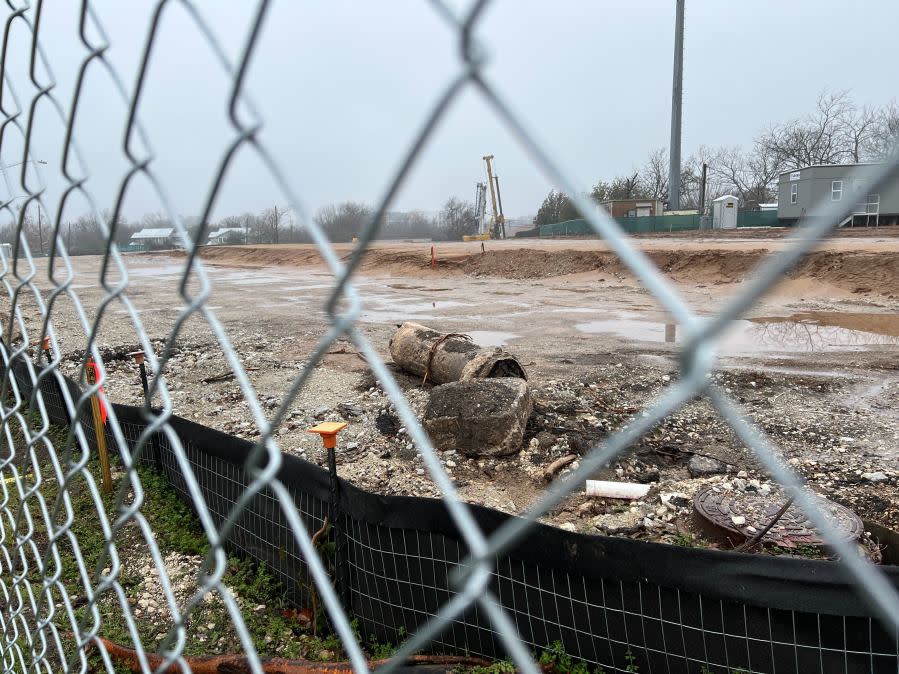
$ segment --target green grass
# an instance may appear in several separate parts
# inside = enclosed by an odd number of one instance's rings
[[[307,620],[298,619],[300,612],[286,603],[287,590],[266,566],[238,556],[229,556],[222,581],[237,599],[248,632],[259,655],[326,661],[346,660],[346,654],[337,635],[331,631],[322,611],[318,620],[318,636],[313,635]],[[210,547],[197,518],[174,490],[165,477],[142,467],[138,472],[145,499],[140,508],[163,559],[175,554],[189,557],[189,572],[184,578],[193,577]],[[187,623],[187,638],[183,652],[187,657],[243,652],[236,631],[221,599],[214,593],[192,610]],[[106,541],[87,479],[79,473],[70,482],[67,489],[73,515],[71,527],[92,585],[95,571],[111,566],[104,549]],[[122,562],[117,579],[134,610],[148,584],[139,568],[151,563],[147,544],[138,526],[130,521],[116,533],[115,544]],[[91,628],[92,612],[83,602],[84,593],[81,576],[70,541],[64,538],[57,545],[60,560],[59,579],[71,599],[77,596],[75,614],[81,632]],[[114,591],[109,590],[97,596],[95,609],[100,616],[98,635],[130,649],[134,641]],[[566,653],[562,644],[557,642],[536,657],[545,673],[604,674],[602,667],[593,669]],[[135,618],[138,638],[150,653],[161,648],[172,625],[171,618],[147,619],[147,614]],[[112,493],[101,496],[101,506],[110,522],[117,518],[115,500],[122,480],[127,479],[117,455],[111,458],[114,480]],[[43,482],[41,492],[51,509],[59,489],[46,456],[41,463]],[[515,671],[514,664],[504,659],[483,667],[459,669],[466,674],[507,674]],[[371,639],[363,645],[372,661],[391,657],[396,646]],[[66,429],[51,428],[49,435],[60,459],[65,455]],[[35,518],[34,540],[43,552],[49,539],[43,522]],[[92,457],[86,468],[100,491],[100,462]],[[74,641],[69,633],[64,638],[67,660],[77,657]],[[96,671],[105,670],[95,650],[87,658]],[[57,612],[57,624],[62,631],[71,628],[64,614]],[[160,601],[161,617],[170,615],[159,591],[153,596]],[[332,553],[333,545],[326,541],[319,549],[325,558]],[[19,504],[12,489],[8,507],[14,514]],[[38,588],[43,580],[33,570],[28,579]],[[51,599],[56,604],[62,600],[61,591],[54,587]],[[627,672],[637,672],[633,656],[629,653]],[[404,628],[396,633],[399,643],[407,637]],[[115,672],[129,672],[123,665],[116,664]],[[133,494],[127,493],[125,507],[133,501]],[[357,623],[352,626],[361,644]],[[56,518],[56,525],[62,524],[62,516]],[[190,595],[197,587],[192,581]]]
[[[338,660],[346,657],[338,637],[328,631],[326,620],[319,620],[318,637],[311,634],[307,620],[299,620],[300,613],[286,604],[286,589],[264,564],[230,555],[222,580],[236,598],[249,634],[259,655],[316,660]],[[194,579],[202,558],[209,550],[208,542],[196,516],[171,487],[165,477],[143,467],[137,471],[146,497],[140,509],[152,532],[163,560],[173,553],[190,556],[188,577]],[[111,565],[104,548],[106,541],[87,479],[79,473],[69,481],[67,491],[72,511],[71,531],[75,538],[91,584],[95,586],[94,571]],[[184,653],[190,657],[243,651],[231,620],[217,592],[210,594],[189,615]],[[122,562],[117,579],[134,610],[147,580],[139,573],[139,569],[152,563],[142,531],[131,521],[118,530],[114,541]],[[58,579],[77,608],[74,612],[80,632],[91,628],[93,612],[85,605],[83,583],[72,544],[65,537],[57,543],[60,564]],[[108,590],[97,596],[95,609],[101,614],[98,635],[129,648],[134,642],[114,591]],[[139,639],[149,651],[158,649],[173,624],[162,593],[158,591],[152,595],[161,605],[152,622],[145,614],[135,619]],[[125,476],[117,455],[111,458],[114,481],[112,493],[101,496],[101,506],[111,523],[118,517],[114,500]],[[59,489],[47,456],[40,462],[43,480],[40,491],[51,510]],[[48,548],[47,529],[32,499],[29,506],[36,523],[33,538],[41,554]],[[64,456],[67,429],[51,428],[49,435],[60,459]],[[100,491],[100,462],[93,457],[86,467]],[[20,506],[17,490],[11,488],[7,507],[14,516]],[[57,612],[57,626],[64,631],[72,628],[64,613]],[[66,659],[75,656],[73,638],[65,635]],[[33,563],[28,578],[39,589],[42,580]],[[372,644],[379,656],[388,656],[392,646]],[[55,586],[50,594],[53,604],[62,601],[62,592]],[[57,527],[65,520],[63,511],[54,521]],[[130,491],[125,499],[126,507],[134,500]],[[99,666],[99,655],[93,654],[89,659]],[[196,589],[196,582],[190,580],[190,596]],[[177,597],[180,605],[186,597]]]
[[[587,664],[576,660],[566,652],[563,645],[560,641],[555,641],[548,649],[543,651],[538,657],[537,662],[546,672],[578,674],[604,674],[604,671],[601,667],[591,670]]]

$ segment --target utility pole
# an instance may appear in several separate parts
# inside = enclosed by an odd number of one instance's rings
[[[683,65],[684,13],[685,0],[676,0],[676,16],[674,50],[671,125],[669,183],[669,210],[678,210],[680,206],[681,169],[681,123],[682,101]]]
[[[42,231],[40,201],[37,201],[38,219],[39,236],[40,246],[40,252],[43,257],[44,251],[44,245]]]
[[[280,222],[281,214],[279,213],[279,209],[276,204],[273,208],[273,219],[272,223],[273,237],[273,243],[278,245],[279,241],[279,234]]]
[[[699,193],[698,214],[701,218],[705,213],[706,190],[707,178],[707,164],[703,162],[702,169],[700,187]]]

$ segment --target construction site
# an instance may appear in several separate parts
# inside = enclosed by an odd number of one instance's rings
[[[685,336],[599,239],[449,243],[432,245],[395,242],[374,243],[365,255],[354,283],[363,299],[358,323],[392,369],[416,412],[423,418],[435,383],[413,365],[396,365],[389,345],[399,325],[412,321],[437,332],[424,340],[425,352],[444,334],[460,334],[487,351],[499,348],[518,359],[531,399],[515,441],[502,447],[460,447],[445,433],[436,446],[463,499],[514,514],[524,510],[557,474],[565,475],[584,453],[623,426],[677,376],[677,356]],[[721,339],[715,377],[781,445],[788,459],[818,492],[852,509],[865,521],[889,528],[899,526],[896,489],[899,316],[895,311],[899,273],[899,238],[892,228],[849,231],[824,243]],[[714,484],[753,490],[769,480],[752,455],[700,398],[677,413],[595,476],[596,480],[634,482],[650,487],[638,500],[590,498],[582,488],[544,519],[557,526],[584,533],[603,533],[729,549],[763,526],[765,517],[748,515],[741,536],[699,527],[692,501],[699,490]],[[213,246],[200,251],[214,289],[209,301],[227,329],[265,407],[272,411],[330,322],[323,308],[334,282],[312,246]],[[376,493],[439,497],[439,492],[362,354],[344,339],[329,349],[277,432],[283,450],[325,466],[327,456],[307,429],[320,421],[347,421],[336,460],[340,477]],[[698,311],[714,311],[740,288],[764,256],[784,246],[783,231],[642,238],[638,245]],[[251,441],[257,435],[228,364],[215,350],[206,325],[189,319],[167,368],[174,413]],[[150,336],[159,346],[182,311],[177,295],[183,254],[129,256],[132,302],[152,328]],[[133,363],[125,355],[138,347],[114,321],[106,322],[97,339],[108,368],[107,394],[117,402],[140,403],[142,393]],[[789,540],[770,538],[757,553],[792,554]],[[94,277],[97,260],[77,259],[77,276]],[[78,345],[61,344],[72,374],[76,374]],[[481,422],[494,426],[510,423],[501,410]],[[78,292],[88,298],[102,289],[84,284]],[[335,249],[345,258],[353,251],[350,244]],[[862,536],[875,558],[882,553]],[[452,414],[473,415],[464,405]]]
[[[773,211],[738,214],[736,197],[714,198],[709,214],[664,211],[661,204],[632,199],[603,202],[598,215],[510,233],[492,155],[487,154],[472,211],[451,200],[440,217],[441,238],[379,239],[369,223],[344,244],[250,243],[250,229],[220,225],[202,246],[174,228],[142,228],[110,274],[107,256],[80,255],[67,260],[68,280],[54,285],[51,258],[33,257],[33,293],[17,299],[9,371],[20,399],[46,416],[48,437],[74,436],[98,464],[101,492],[137,499],[136,476],[153,487],[143,515],[154,529],[174,524],[184,535],[140,537],[134,522],[116,538],[124,600],[139,623],[131,633],[112,594],[84,600],[70,574],[63,585],[81,612],[94,605],[106,626],[94,639],[117,666],[144,672],[139,645],[153,644],[156,669],[173,634],[187,629],[185,653],[191,671],[251,671],[250,659],[230,647],[243,627],[272,672],[348,671],[353,649],[321,602],[330,588],[370,667],[402,652],[400,644],[434,609],[427,592],[451,592],[451,567],[463,563],[464,525],[447,518],[448,493],[494,536],[530,520],[536,547],[511,543],[491,582],[545,672],[648,671],[674,657],[686,671],[772,671],[787,661],[773,646],[792,646],[796,674],[817,654],[824,672],[840,660],[893,662],[890,641],[853,597],[837,566],[851,559],[892,573],[899,560],[899,311],[899,226],[879,225],[880,213],[849,212],[826,239],[808,233],[828,229],[826,215],[803,212],[799,223],[782,222]],[[453,622],[463,631],[422,655],[416,647],[401,657],[415,672],[510,672],[487,622],[476,614]],[[199,532],[200,498],[219,527],[237,510],[237,530],[217,546],[231,554],[221,587],[238,598],[239,617],[202,583],[212,538]],[[294,522],[268,488],[245,501],[259,448],[265,448],[310,538],[312,552],[302,549]],[[771,261],[799,246],[809,249],[712,338],[701,333],[753,287]],[[682,648],[667,646],[664,614],[676,609]],[[351,205],[333,210],[344,229],[371,213]],[[681,385],[690,393],[651,423],[643,422]],[[810,573],[815,590],[797,597],[783,582]],[[633,616],[657,625],[662,638],[631,635]],[[602,615],[605,628],[584,633],[593,652],[580,647],[581,623]],[[56,338],[32,339],[50,305]],[[760,436],[722,415],[723,395]],[[733,623],[742,613],[747,645],[733,653]],[[867,645],[839,650],[858,629],[871,633]],[[720,632],[705,624],[706,601],[722,615]],[[5,265],[26,264],[8,243],[3,246]],[[177,613],[193,601],[200,604],[183,629]],[[274,206],[262,218],[276,232],[282,212]],[[687,631],[708,651],[701,658],[691,655]],[[658,593],[658,612],[643,607],[643,592]],[[820,622],[835,615],[844,622],[822,634]],[[605,584],[620,585],[620,601],[605,598]],[[91,323],[88,360],[80,326]],[[327,580],[314,583],[314,554]],[[571,586],[571,573],[584,584],[584,600]],[[69,489],[81,511],[86,491]],[[568,609],[545,610],[548,596]],[[707,360],[692,383],[699,352]],[[92,550],[99,569],[108,553]],[[78,415],[89,399],[91,418]]]
[[[891,98],[889,61],[871,49],[832,50],[849,30],[888,45],[899,11],[884,0],[863,12],[839,2],[815,12],[770,0],[769,7],[673,0],[666,11],[636,3],[349,3],[178,3],[89,1],[75,7],[24,2],[6,9],[0,100],[0,277],[4,299],[0,328],[0,660],[7,673],[381,674],[886,674],[899,662],[899,105]]]

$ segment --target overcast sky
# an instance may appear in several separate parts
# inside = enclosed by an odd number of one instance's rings
[[[264,116],[264,137],[309,211],[340,200],[377,201],[434,101],[459,67],[456,35],[425,1],[275,0],[266,20],[249,74],[250,90]],[[526,124],[583,187],[641,164],[651,149],[669,144],[674,0],[498,0],[489,7],[477,35],[490,52],[489,78],[517,109]],[[899,77],[890,49],[899,20],[897,0],[755,0],[751,1],[687,0],[685,53],[683,149],[686,156],[699,145],[746,144],[764,126],[809,112],[821,89],[851,89],[857,102],[881,104],[899,96]],[[178,3],[172,2],[164,17],[139,111],[155,149],[154,167],[180,214],[199,213],[217,165],[234,135],[226,120],[228,85],[207,44]],[[451,194],[471,199],[483,172],[482,155],[494,153],[507,217],[532,215],[551,185],[472,89],[455,103],[421,156],[391,210],[437,210]],[[91,169],[88,185],[103,207],[110,206],[127,167],[121,146],[126,112],[101,67],[89,67],[75,132]],[[154,3],[144,0],[95,0],[94,5],[113,43],[108,56],[132,90]],[[84,49],[77,39],[77,4],[68,0],[46,0],[40,35],[58,82],[54,91],[67,109]],[[286,203],[257,159],[245,150],[231,168],[213,218]],[[232,59],[238,56],[255,4],[237,0],[198,2]],[[44,161],[49,198],[58,195],[63,128],[48,105],[38,106],[34,153]],[[26,79],[26,32],[14,28],[8,68],[19,95],[27,101],[34,91]],[[162,208],[145,180],[139,180],[128,189],[125,210],[131,218]],[[1,159],[9,165],[21,157],[21,145],[7,132]],[[76,198],[65,210],[64,219],[86,210]]]

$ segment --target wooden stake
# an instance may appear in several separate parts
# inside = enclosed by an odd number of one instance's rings
[[[100,400],[96,394],[91,397],[91,405],[93,421],[96,436],[97,446],[101,467],[101,483],[102,491],[107,494],[112,492],[112,480],[107,446],[105,438],[104,425],[100,408]],[[92,385],[96,385],[96,378],[95,365],[93,360],[89,360],[86,371],[88,384]]]

